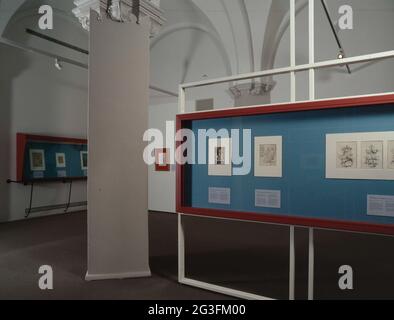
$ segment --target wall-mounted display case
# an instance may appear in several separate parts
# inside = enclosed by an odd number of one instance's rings
[[[62,181],[69,180],[83,180],[87,178],[87,139],[81,139],[46,136],[18,133],[17,136],[17,182],[25,183],[40,182]]]

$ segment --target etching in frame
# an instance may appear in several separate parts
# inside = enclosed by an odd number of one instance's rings
[[[81,168],[83,170],[87,170],[88,168],[88,152],[86,151],[82,151],[80,152]]]
[[[232,159],[231,138],[209,138],[208,141],[208,176],[232,176]]]
[[[44,171],[46,170],[45,159],[45,154],[44,150],[40,149],[30,149],[30,167],[31,171]]]
[[[336,167],[339,169],[353,169],[357,168],[357,142],[353,141],[349,142],[337,142],[336,145]]]
[[[262,137],[255,137],[254,154],[254,175],[257,177],[282,177],[282,136],[264,136]]]
[[[364,169],[383,169],[383,141],[362,141],[361,144],[361,168]]]
[[[387,161],[387,165],[388,169],[394,169],[394,140],[392,140],[387,142],[387,154],[388,158]]]
[[[65,168],[66,166],[66,160],[65,153],[56,153],[55,158],[56,156],[56,167],[59,168]]]
[[[394,168],[394,131],[388,131],[384,132],[360,132],[352,133],[330,134],[326,134],[326,179],[344,179],[367,180],[394,180],[394,170],[389,170]]]

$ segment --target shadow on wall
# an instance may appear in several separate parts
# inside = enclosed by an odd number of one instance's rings
[[[0,75],[0,161],[0,221],[6,221],[10,219],[10,201],[12,185],[7,184],[6,180],[15,177],[15,173],[10,171],[15,167],[10,163],[14,158],[11,153],[13,149],[12,144],[16,143],[16,138],[12,133],[11,122],[12,124],[12,98],[13,82],[23,71],[29,67],[29,59],[22,51],[9,47],[8,45],[0,44],[0,60],[2,63]]]

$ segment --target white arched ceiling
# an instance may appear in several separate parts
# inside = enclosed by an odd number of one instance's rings
[[[151,84],[176,93],[179,83],[202,80],[206,78],[212,78],[234,74],[232,61],[224,44],[222,38],[218,33],[208,17],[196,6],[192,0],[161,0],[161,7],[164,12],[167,21],[158,35],[151,40]]]
[[[186,23],[182,24],[177,24],[167,28],[162,32],[158,36],[152,40],[150,48],[152,51],[158,43],[166,38],[170,35],[176,32],[183,30],[196,30],[201,32],[205,34],[210,37],[216,46],[222,57],[226,70],[226,75],[231,75],[232,73],[231,63],[226,50],[222,42],[220,37],[214,32],[208,28],[202,25],[198,24],[193,24]],[[190,61],[194,57],[196,50],[196,42],[190,49]]]
[[[252,43],[251,29],[247,12],[245,0],[217,0],[213,1],[199,0],[192,0],[195,5],[210,19],[210,21],[222,39],[231,61],[234,74],[241,73],[251,72],[253,68],[254,62],[253,41]]]
[[[261,57],[261,70],[268,70],[274,68],[275,59],[280,43],[285,32],[289,27],[290,23],[289,0],[276,0],[272,2],[266,24],[265,32],[263,38],[264,39]],[[297,14],[308,5],[308,0],[302,0],[296,2],[296,14]],[[289,66],[290,64],[290,52],[289,54]]]
[[[87,55],[75,51],[56,44],[30,35],[25,32],[25,28],[29,28],[58,39],[67,42],[84,49],[88,48],[88,34],[82,27],[71,11],[73,7],[72,1],[56,0],[26,0],[9,19],[3,31],[4,38],[29,47],[42,49],[48,53],[66,57],[83,63],[87,63]],[[37,9],[43,4],[47,4],[52,5],[54,17],[54,29],[46,31],[38,29],[38,22],[40,15]]]
[[[18,0],[6,1],[2,0],[1,2],[0,0],[0,39],[8,23],[11,18],[17,11],[25,1],[26,0]]]

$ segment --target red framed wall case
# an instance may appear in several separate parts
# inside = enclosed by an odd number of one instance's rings
[[[87,144],[87,139],[67,138],[41,135],[37,135],[21,133],[17,133],[17,155],[16,178],[17,182],[21,182],[21,183],[25,182],[23,178],[23,171],[26,148],[27,141],[50,142],[62,143],[75,144]],[[79,178],[63,178],[51,179],[56,181],[60,180],[62,181],[71,179],[76,180],[85,180],[87,177],[83,177]],[[49,179],[39,179],[44,182]]]
[[[233,211],[189,207],[184,205],[185,194],[184,171],[184,165],[177,163],[176,170],[176,209],[179,214],[223,218],[237,220],[263,222],[268,223],[338,230],[389,235],[394,235],[394,225],[373,224],[361,222],[342,221],[325,219],[309,218],[280,215]],[[188,121],[231,117],[293,112],[332,109],[338,108],[363,107],[394,103],[394,94],[350,98],[283,104],[221,110],[181,114],[177,115],[176,120],[177,131],[185,127]],[[180,146],[181,142],[177,141],[176,146]]]
[[[170,171],[169,156],[169,149],[167,148],[158,148],[160,149],[155,149],[155,171],[160,172],[166,172]],[[165,157],[165,163],[161,164],[159,162],[159,154],[163,154]]]

